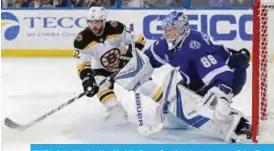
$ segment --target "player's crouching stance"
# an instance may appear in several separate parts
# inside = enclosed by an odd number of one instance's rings
[[[132,57],[131,49],[129,45],[132,41],[130,31],[121,23],[117,21],[106,21],[107,13],[103,7],[91,7],[88,12],[87,21],[88,27],[79,33],[75,39],[74,43],[75,51],[75,57],[77,60],[77,64],[78,73],[82,82],[83,87],[87,97],[91,97],[96,94],[101,103],[105,106],[110,115],[107,121],[112,121],[120,125],[121,124],[127,123],[127,116],[125,110],[119,102],[113,90],[115,82],[113,78],[118,71],[125,66],[125,65]],[[162,91],[151,79],[143,85],[149,85],[152,90],[150,93],[144,93],[148,96],[159,102],[161,101]],[[143,35],[135,36],[135,43],[137,48],[141,50],[144,46],[146,41],[145,41]]]
[[[134,84],[139,84],[149,77],[154,68],[158,68],[165,64],[169,64],[175,68],[167,76],[163,85],[163,96],[164,102],[162,110],[164,117],[164,123],[174,128],[185,128],[194,127],[209,133],[209,134],[223,139],[227,142],[239,142],[243,140],[247,140],[251,138],[251,127],[247,119],[238,111],[231,108],[232,98],[240,92],[245,82],[246,68],[248,67],[249,55],[248,51],[244,49],[238,52],[233,50],[230,51],[219,45],[214,45],[206,34],[190,29],[189,26],[187,16],[180,12],[174,11],[165,17],[163,21],[164,36],[153,44],[149,49],[145,51],[146,56],[139,55],[134,59],[136,68],[133,68],[134,63],[132,59],[121,71],[118,75],[119,79],[117,83],[130,90]],[[121,75],[128,73],[135,72],[135,77],[124,79],[120,79]],[[131,70],[139,68],[139,72]],[[142,68],[139,65],[143,63]]]

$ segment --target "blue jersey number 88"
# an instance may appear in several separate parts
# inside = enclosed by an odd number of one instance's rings
[[[209,56],[202,57],[200,60],[204,67],[207,68],[211,67],[211,65],[217,64],[217,60],[211,55],[207,55]]]

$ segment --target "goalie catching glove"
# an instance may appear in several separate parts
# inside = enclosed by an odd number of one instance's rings
[[[232,69],[238,68],[241,69],[245,69],[249,66],[250,54],[248,50],[244,48],[238,51],[234,51],[236,50],[229,49],[232,54],[229,59],[228,66]]]
[[[94,75],[91,69],[87,68],[89,69],[85,69],[81,71],[80,76],[80,77],[82,81],[82,85],[87,97],[93,97],[98,92],[99,88],[96,83],[95,78],[94,80]]]

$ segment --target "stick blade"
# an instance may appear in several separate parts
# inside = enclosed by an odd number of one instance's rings
[[[4,121],[5,125],[10,128],[12,129],[23,130],[24,130],[24,126],[22,126],[16,123],[9,118],[5,118]]]
[[[161,124],[153,125],[149,125],[151,126],[147,125],[139,126],[137,130],[138,130],[139,134],[143,135],[144,136],[149,136],[154,134],[162,130],[164,125],[162,122]]]

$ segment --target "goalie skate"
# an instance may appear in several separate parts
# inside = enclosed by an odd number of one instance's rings
[[[227,142],[234,143],[250,143],[251,141],[251,137],[252,135],[251,130],[251,126],[247,120],[236,111],[235,110],[231,112],[230,115],[233,116],[233,120],[231,128],[228,133],[226,140]]]

